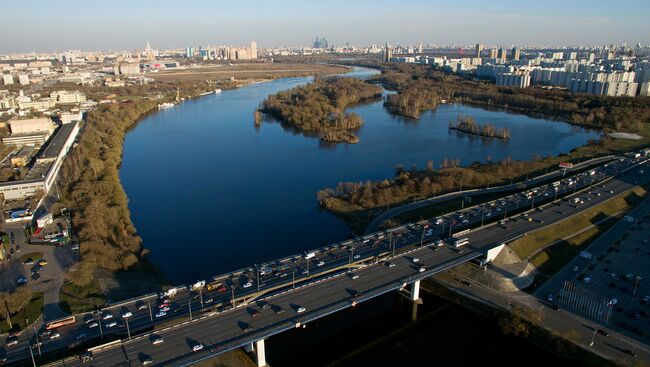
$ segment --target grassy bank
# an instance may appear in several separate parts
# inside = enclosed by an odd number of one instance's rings
[[[26,326],[26,322],[28,319],[30,324],[41,316],[44,303],[44,296],[42,292],[36,292],[31,295],[31,298],[27,306],[15,314],[11,316],[11,320],[13,328],[10,330],[7,323],[5,322],[0,323],[0,332],[4,333],[12,330],[24,330]]]
[[[104,293],[97,283],[94,281],[82,286],[71,283],[66,284],[60,289],[59,302],[60,308],[65,312],[71,314],[95,310],[98,307],[105,305]]]
[[[593,233],[600,233],[612,225],[607,221],[597,225],[595,224],[620,212],[629,211],[647,195],[647,190],[641,187],[637,187],[594,207],[584,211],[565,220],[543,228],[517,240],[511,243],[510,246],[517,256],[522,259],[526,259],[532,254],[541,248],[549,244],[567,237],[571,237],[567,242],[576,246],[576,252],[581,248],[580,244],[584,244],[586,239],[590,238]],[[590,230],[574,237],[571,235],[594,224],[594,232]],[[535,256],[539,264],[543,264],[546,257],[545,251]]]

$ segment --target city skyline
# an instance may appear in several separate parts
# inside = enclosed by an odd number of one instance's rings
[[[539,4],[522,4],[509,0],[487,3],[474,0],[466,1],[461,5],[441,3],[433,4],[418,0],[401,2],[398,6],[385,0],[373,1],[362,0],[349,2],[335,0],[325,3],[305,4],[292,0],[277,1],[272,4],[253,1],[230,3],[212,3],[196,0],[179,4],[166,0],[134,4],[121,0],[114,1],[110,8],[97,9],[77,0],[68,0],[56,5],[36,2],[5,4],[6,14],[18,14],[5,20],[5,30],[0,33],[0,53],[49,52],[72,49],[95,50],[123,50],[140,48],[147,39],[156,49],[183,48],[190,45],[206,45],[215,44],[232,45],[245,44],[254,38],[261,47],[288,46],[309,46],[317,35],[327,38],[331,45],[343,45],[348,42],[357,45],[382,44],[388,40],[392,44],[416,44],[420,41],[433,44],[452,44],[556,45],[560,46],[646,43],[650,38],[650,28],[643,18],[650,10],[650,5],[637,0],[625,0],[616,4],[616,12],[609,5],[580,1],[569,4],[554,0]]]

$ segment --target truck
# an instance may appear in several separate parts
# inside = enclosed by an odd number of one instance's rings
[[[218,280],[213,280],[213,281],[207,284],[207,290],[210,291],[215,290],[221,286],[222,284],[222,282]]]

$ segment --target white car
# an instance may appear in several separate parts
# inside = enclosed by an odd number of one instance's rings
[[[117,322],[113,321],[112,322],[106,323],[105,326],[107,328],[111,328],[116,326],[117,324]]]
[[[113,318],[113,315],[111,313],[107,313],[102,316],[103,321],[104,320],[108,320]]]
[[[170,307],[166,306],[165,306],[161,308],[160,311],[161,312],[167,313],[166,312],[170,311]]]
[[[154,315],[156,316],[154,317],[159,318],[165,316],[166,316],[167,313],[164,311],[160,311]]]
[[[319,261],[316,265],[319,267],[323,266],[325,264],[324,261]]]
[[[204,346],[203,345],[203,344],[198,343],[200,344],[195,344],[192,348],[193,351],[196,352],[202,350]]]
[[[300,306],[297,310],[297,313],[302,313],[306,311],[306,308],[301,306],[301,308]]]
[[[243,285],[243,288],[248,288],[252,286],[252,282],[249,281],[247,282]]]
[[[161,336],[157,336],[153,338],[152,343],[153,345],[157,345],[163,343],[164,341],[164,340]]]
[[[420,267],[418,271],[421,273],[422,272],[426,271],[425,267]]]
[[[132,312],[128,311],[122,314],[122,318],[124,318],[125,319],[133,316]]]
[[[358,254],[356,254],[352,257],[355,259],[359,259],[361,256]]]
[[[100,325],[96,322],[91,322],[93,323],[89,323],[88,326],[90,328],[94,328],[99,326]]]
[[[60,333],[56,332],[52,334],[51,334],[49,338],[51,339],[51,340],[60,338]]]
[[[419,262],[419,258],[415,257],[413,259],[412,257],[412,262],[416,263]]]

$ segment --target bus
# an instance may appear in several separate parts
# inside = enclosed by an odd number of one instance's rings
[[[69,317],[50,322],[46,324],[46,330],[53,330],[67,325],[74,324],[76,320],[75,316],[71,316]]]
[[[469,243],[469,239],[467,238],[461,238],[454,241],[454,247],[458,248],[459,247],[466,245]]]

